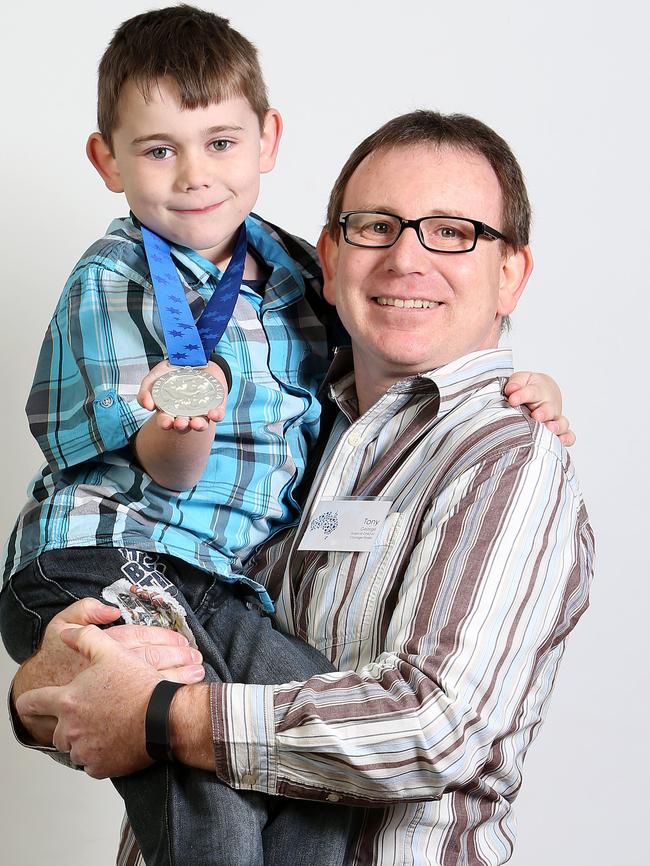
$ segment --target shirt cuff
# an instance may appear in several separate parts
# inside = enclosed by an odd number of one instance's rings
[[[8,713],[13,734],[16,741],[22,746],[29,749],[39,751],[47,754],[60,764],[75,769],[84,769],[73,764],[70,760],[69,754],[58,752],[54,746],[45,746],[31,742],[29,736],[20,719],[15,708],[12,698],[13,686],[13,679],[7,697]]]
[[[252,790],[273,795],[277,793],[277,760],[274,715],[274,686],[232,683],[210,683],[210,704],[216,772],[218,777],[232,787],[242,790]]]

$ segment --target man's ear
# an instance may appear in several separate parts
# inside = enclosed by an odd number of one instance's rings
[[[86,154],[94,167],[100,175],[108,189],[116,193],[124,192],[124,188],[116,161],[108,145],[99,133],[92,133],[89,138],[86,145]]]
[[[497,312],[500,317],[509,315],[515,308],[530,276],[533,268],[533,260],[530,247],[526,246],[516,251],[509,248],[502,260]]]
[[[322,231],[317,244],[317,250],[323,274],[323,294],[327,302],[334,306],[336,305],[336,291],[334,283],[338,260],[339,248],[339,244],[331,238],[325,227]]]
[[[283,127],[282,119],[280,113],[275,109],[271,108],[266,113],[261,135],[260,164],[260,173],[265,173],[269,172],[274,168]]]

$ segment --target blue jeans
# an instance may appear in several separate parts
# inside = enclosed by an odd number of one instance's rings
[[[127,813],[147,866],[181,866],[185,864],[214,864],[220,866],[334,866],[344,863],[347,844],[356,822],[357,810],[319,802],[301,801],[235,790],[220,782],[213,773],[176,764],[158,763],[141,772],[112,780],[125,802]],[[302,680],[334,669],[327,659],[313,648],[294,637],[276,631],[255,600],[241,592],[238,585],[230,585],[175,558],[148,553],[148,564],[153,560],[175,588],[175,595],[186,611],[188,624],[202,653],[207,680],[268,684]],[[100,597],[102,588],[125,576],[125,561],[119,550],[108,548],[74,548],[47,552],[12,578],[0,594],[0,628],[6,648],[14,659],[21,663],[38,648],[45,626],[56,613],[80,597]]]

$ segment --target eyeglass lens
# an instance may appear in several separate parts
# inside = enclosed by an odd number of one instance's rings
[[[419,229],[421,239],[428,248],[441,251],[459,251],[471,249],[475,242],[475,228],[473,223],[465,219],[435,216],[424,219],[420,222]],[[397,217],[378,213],[364,212],[350,214],[347,218],[347,233],[350,242],[366,246],[388,246],[396,241],[402,230],[402,224]]]

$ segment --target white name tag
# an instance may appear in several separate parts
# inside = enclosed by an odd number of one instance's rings
[[[312,510],[305,533],[299,545],[299,550],[322,550],[356,552],[369,551],[373,546],[392,505],[392,500],[372,498],[339,498],[319,501]]]

